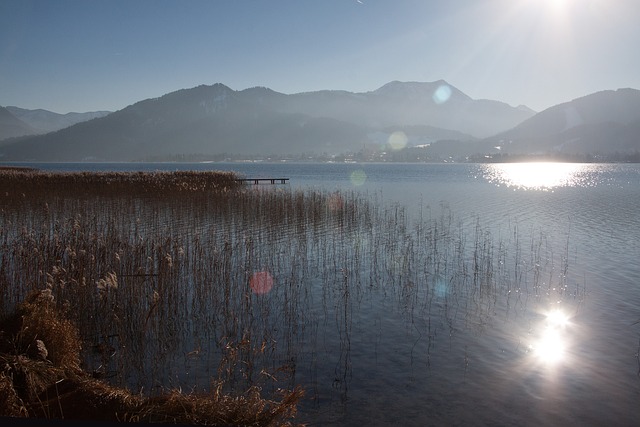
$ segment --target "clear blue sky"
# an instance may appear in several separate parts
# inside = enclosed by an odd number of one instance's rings
[[[473,98],[495,99],[514,105],[525,104],[537,111],[596,91],[624,87],[640,88],[640,0],[271,0],[0,0],[0,106],[13,105],[29,109],[42,108],[61,113],[120,109],[140,100],[203,84],[223,83],[236,90],[260,85],[285,93],[332,89],[362,92],[373,90],[390,81],[432,81],[444,79]]]

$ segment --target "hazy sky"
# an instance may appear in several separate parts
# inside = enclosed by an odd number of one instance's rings
[[[29,109],[42,108],[61,113],[72,111],[117,110],[140,100],[203,84],[223,83],[236,90],[260,85],[285,93],[332,89],[362,92],[374,90],[390,81],[426,81],[445,80],[473,98],[495,99],[514,105],[524,104],[538,111],[600,90],[627,87],[640,88],[640,0],[253,0],[0,0],[0,106],[13,105]]]

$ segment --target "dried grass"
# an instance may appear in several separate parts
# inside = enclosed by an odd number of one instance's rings
[[[142,422],[203,425],[290,426],[288,419],[295,416],[297,405],[304,392],[298,388],[292,391],[283,391],[281,401],[263,400],[258,387],[253,387],[243,394],[234,396],[222,392],[223,382],[218,383],[212,392],[206,394],[186,393],[174,390],[149,398],[132,393],[126,389],[114,387],[94,378],[80,369],[80,354],[81,348],[77,330],[56,306],[49,290],[32,293],[18,308],[15,313],[0,322],[0,417],[27,417],[45,419],[90,420],[120,422]]]
[[[6,198],[15,197],[21,197],[26,194],[33,195],[34,190],[46,194],[53,192],[60,195],[67,193],[75,195],[84,194],[93,196],[122,195],[143,195],[163,197],[178,194],[185,194],[197,192],[226,191],[243,186],[235,173],[219,171],[180,171],[132,172],[48,172],[24,168],[2,168],[0,172],[0,180],[5,194],[0,194]]]
[[[438,217],[429,215],[412,225],[402,207],[370,203],[355,193],[312,191],[284,191],[252,186],[236,191],[191,191],[199,185],[175,186],[166,191],[160,183],[174,180],[169,175],[135,174],[119,176],[121,185],[104,184],[102,174],[73,175],[71,184],[61,184],[69,177],[10,171],[6,175],[28,177],[25,185],[0,173],[0,310],[11,311],[32,290],[48,287],[55,298],[74,308],[67,313],[80,329],[84,342],[94,353],[83,352],[85,362],[116,384],[155,392],[158,386],[175,385],[165,372],[169,356],[185,354],[194,375],[178,386],[209,391],[205,394],[181,393],[173,390],[148,398],[98,382],[87,375],[74,374],[78,359],[59,357],[60,347],[77,349],[72,338],[57,347],[46,334],[67,329],[60,319],[53,323],[13,316],[14,332],[0,349],[6,356],[4,376],[11,381],[4,411],[32,416],[84,417],[133,421],[261,425],[286,423],[302,393],[292,381],[278,401],[264,400],[256,384],[280,374],[295,379],[295,364],[316,348],[318,338],[314,329],[323,314],[313,314],[314,307],[335,315],[337,339],[348,349],[353,319],[352,307],[370,290],[392,296],[412,326],[422,318],[431,349],[432,317],[443,321],[451,334],[460,326],[458,307],[467,303],[465,327],[482,328],[502,309],[507,313],[530,296],[541,297],[556,289],[567,292],[566,252],[559,277],[545,236],[530,234],[527,243],[515,226],[503,240],[486,231],[480,224],[460,224],[445,206]],[[253,294],[250,282],[254,272],[271,274],[278,283],[269,294]],[[349,374],[350,363],[343,352],[340,361],[343,379]],[[27,299],[24,306],[44,315],[53,314]],[[149,178],[154,184],[148,187],[126,184]],[[217,382],[209,388],[209,376],[218,364]],[[128,186],[126,191],[110,191],[120,185]],[[263,395],[274,395],[265,383]]]
[[[297,388],[291,391],[281,391],[282,397],[279,402],[262,399],[260,387],[252,387],[244,394],[237,396],[232,396],[222,392],[222,382],[209,393],[205,394],[184,394],[176,390],[170,392],[164,395],[153,398],[146,402],[142,411],[138,415],[140,419],[146,422],[153,422],[187,424],[206,424],[256,426],[291,426],[291,422],[281,422],[295,416],[297,404],[304,394],[301,388]]]

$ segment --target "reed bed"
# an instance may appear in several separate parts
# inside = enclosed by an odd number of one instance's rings
[[[2,168],[0,172],[4,197],[25,197],[29,193],[32,198],[36,193],[80,196],[85,195],[95,196],[102,195],[117,196],[122,195],[147,195],[161,197],[168,197],[172,195],[196,192],[228,190],[239,187],[238,176],[232,172],[209,171],[183,171],[167,172],[163,171],[149,172],[47,172],[26,168]]]
[[[32,417],[44,419],[62,419],[181,424],[263,426],[276,425],[292,425],[287,420],[295,416],[296,406],[303,393],[300,388],[290,391],[283,391],[280,402],[262,398],[259,387],[254,386],[242,394],[233,396],[221,392],[221,383],[214,384],[210,393],[183,393],[175,389],[150,398],[132,393],[125,388],[114,387],[87,374],[81,367],[80,356],[82,345],[77,329],[62,310],[57,308],[52,293],[48,290],[32,293],[17,309],[14,313],[1,321],[0,358],[2,368],[0,375],[0,388],[3,392],[0,401],[0,415],[7,417]]]
[[[9,171],[0,173],[0,264],[0,313],[11,313],[35,292],[50,294],[76,328],[82,348],[79,364],[85,372],[131,392],[137,406],[150,401],[178,407],[168,389],[181,389],[208,396],[273,414],[270,420],[290,417],[302,394],[298,380],[317,368],[325,339],[338,341],[327,356],[335,362],[333,378],[315,378],[313,382],[332,381],[345,391],[351,371],[351,343],[363,301],[381,297],[406,318],[406,327],[426,340],[426,359],[439,329],[451,336],[463,328],[480,332],[498,316],[521,315],[530,299],[580,298],[584,291],[568,279],[569,244],[560,253],[541,230],[523,231],[514,223],[501,235],[480,223],[464,224],[445,205],[414,221],[401,206],[379,203],[370,196],[348,191],[300,190],[278,187],[239,185],[233,175],[225,174],[213,185],[215,174],[186,173],[156,174],[43,174],[39,172]],[[157,408],[146,419],[170,421],[172,416]],[[200,408],[207,403],[179,401],[182,408]],[[203,423],[205,418],[195,415],[186,422]],[[254,399],[250,406],[241,399]]]

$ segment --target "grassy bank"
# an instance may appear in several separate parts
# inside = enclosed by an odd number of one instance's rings
[[[70,396],[87,394],[85,388],[102,390],[94,400],[121,403],[117,419],[162,421],[185,420],[190,423],[219,422],[196,411],[209,404],[199,398],[222,402],[230,408],[251,408],[249,418],[264,417],[264,423],[289,423],[296,403],[313,415],[314,405],[327,405],[327,397],[338,393],[345,403],[352,370],[351,347],[379,345],[366,339],[372,322],[388,313],[400,315],[405,341],[414,343],[409,356],[399,351],[399,362],[431,364],[430,353],[437,341],[457,339],[465,344],[451,349],[462,361],[467,360],[466,346],[498,317],[505,322],[515,319],[523,325],[535,314],[526,306],[579,297],[584,292],[569,277],[569,240],[558,250],[556,236],[510,223],[505,230],[485,228],[479,219],[462,222],[445,206],[421,209],[418,216],[410,217],[404,207],[378,200],[377,196],[350,191],[295,190],[285,186],[240,185],[233,175],[211,176],[199,173],[47,174],[41,172],[7,171],[0,179],[0,308],[3,317],[30,307],[33,295],[52,297],[61,316],[75,326],[81,347],[78,365],[86,374],[75,374],[76,368],[59,370],[33,393],[13,381],[23,361],[45,362],[37,349],[44,348],[51,362],[53,345],[38,337],[28,339],[29,345],[7,349],[10,384],[15,390],[17,414],[67,416],[77,409],[56,409],[62,385],[73,385]],[[166,414],[173,401],[194,417],[188,419]],[[14,343],[23,334],[18,327],[6,328]],[[300,383],[311,398],[300,401]],[[53,396],[45,411],[33,412]],[[161,402],[165,409],[148,409]]]
[[[160,197],[169,197],[179,194],[202,192],[211,192],[228,191],[242,186],[237,180],[238,176],[231,172],[210,171],[140,172],[47,172],[26,168],[1,167],[0,172],[0,184],[4,197],[27,196],[33,197],[36,193],[45,194],[53,194],[73,196],[88,195],[95,196],[142,195]]]
[[[214,425],[270,426],[281,425],[291,425],[287,420],[295,415],[297,403],[304,393],[299,389],[283,392],[280,401],[269,400],[262,398],[259,387],[253,387],[238,396],[222,393],[222,383],[215,384],[211,392],[206,394],[184,393],[175,389],[152,397],[135,394],[126,389],[112,386],[83,371],[81,365],[82,342],[77,328],[57,306],[50,290],[32,293],[13,313],[4,317],[0,322],[0,416],[6,417],[98,421]]]
[[[137,329],[162,345],[173,340],[166,328],[175,327],[174,319],[165,317],[187,286],[178,276],[187,272],[174,267],[180,264],[178,249],[171,240],[181,235],[180,229],[167,235],[167,228],[178,226],[180,218],[198,212],[204,216],[211,212],[226,215],[230,201],[243,198],[244,191],[235,174],[222,172],[51,173],[19,168],[3,168],[0,172],[0,308],[0,416],[52,419],[221,425],[290,425],[303,392],[298,388],[271,393],[268,400],[256,382],[240,389],[229,384],[222,376],[212,376],[207,390],[183,392],[176,388],[156,388],[151,392],[140,390],[134,392],[124,385],[116,386],[111,372],[118,370],[117,378],[126,377],[126,365],[143,361],[131,359],[132,354],[118,358],[113,355],[129,346],[142,359],[149,353],[134,343],[140,339]],[[234,369],[241,362],[233,357],[235,341],[229,336],[228,354],[224,358],[224,369]],[[107,345],[115,336],[119,341],[115,348]],[[95,366],[87,362],[98,359]]]

